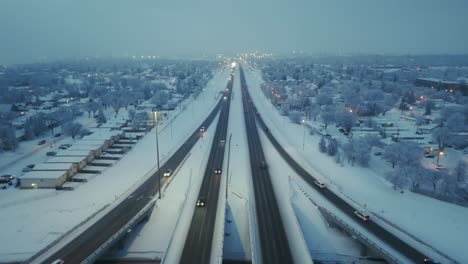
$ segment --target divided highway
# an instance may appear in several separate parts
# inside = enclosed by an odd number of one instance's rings
[[[162,181],[167,180],[162,177],[162,173],[168,169],[174,170],[183,160],[195,144],[204,134],[197,129],[183,144],[161,167],[136,190],[126,200],[122,202],[93,225],[91,227],[46,260],[44,263],[51,263],[57,259],[62,259],[67,263],[80,263],[90,255],[134,217],[158,192],[159,184],[159,179],[158,174],[161,174]],[[208,128],[215,118],[221,107],[227,103],[221,98],[213,110],[200,126]]]
[[[240,66],[240,76],[243,101],[244,117],[246,126],[252,178],[253,184],[258,227],[261,252],[262,263],[293,263],[291,252],[276,199],[268,169],[261,144],[255,120],[256,110],[248,94],[243,70]]]
[[[228,84],[223,95],[220,115],[210,153],[199,194],[198,199],[195,209],[185,243],[180,261],[180,263],[188,264],[197,263],[210,263],[213,236],[216,219],[216,213],[218,205],[221,178],[225,149],[232,89],[233,85],[233,69]]]
[[[410,260],[416,263],[427,263],[423,261],[426,257],[424,254],[400,239],[382,227],[371,221],[365,222],[356,217],[354,213],[357,210],[351,206],[351,205],[327,188],[321,188],[314,183],[316,179],[298,164],[286,151],[279,143],[274,136],[273,136],[260,115],[256,115],[256,119],[258,120],[259,124],[264,130],[266,135],[272,144],[282,157],[297,174],[307,183],[336,207],[352,219],[362,227],[379,238],[384,242],[392,247]],[[246,88],[245,92],[244,99],[249,101],[253,109],[256,109]],[[241,67],[241,80],[243,80],[243,72]]]

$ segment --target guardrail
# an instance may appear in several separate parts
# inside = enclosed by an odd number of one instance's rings
[[[88,222],[90,220],[107,208],[110,204],[106,204],[97,211],[95,212],[79,223],[71,229],[64,233],[52,242],[33,255],[27,259],[21,262],[22,263],[29,263],[57,244],[63,239],[71,233]]]
[[[255,219],[253,216],[257,215],[253,211],[253,207],[250,202],[248,202],[249,206],[249,218],[248,216],[249,221],[250,233],[249,231],[250,237],[251,256],[252,264],[261,263],[261,259],[257,259],[260,255],[257,251],[257,247],[256,243],[255,245],[257,229],[256,231]]]
[[[429,248],[438,254],[444,257],[448,260],[453,264],[459,264],[459,262],[458,262],[444,253],[428,244],[408,232],[395,224],[392,222],[376,213],[372,214],[377,217],[380,220],[384,222],[393,228],[406,235],[412,239],[425,246]]]
[[[375,243],[371,240],[367,238],[364,234],[360,232],[348,224],[340,218],[328,210],[324,208],[319,206],[319,210],[329,216],[335,223],[358,239],[360,242],[369,247],[382,254],[382,257],[390,263],[395,264],[402,264],[405,263],[401,261],[396,258],[389,252]]]
[[[165,263],[168,253],[171,248],[172,243],[174,238],[174,234],[176,230],[176,227],[179,226],[180,219],[182,214],[182,211],[184,207],[187,200],[187,194],[184,199],[184,200],[180,206],[178,216],[176,221],[174,230],[173,231],[167,247],[165,252],[164,253],[160,263],[163,264]]]
[[[89,256],[81,263],[92,263],[108,248],[115,242],[124,235],[136,224],[145,216],[150,213],[151,213],[154,206],[157,200],[153,200],[145,206],[142,210],[117,232],[113,235],[104,243]]]

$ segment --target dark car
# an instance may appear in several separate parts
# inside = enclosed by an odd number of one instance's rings
[[[205,205],[205,199],[204,197],[200,197],[197,201],[196,206],[199,207],[204,207]]]
[[[63,134],[60,133],[58,133],[53,136],[55,137],[59,137]]]
[[[3,174],[5,175],[1,175],[0,178],[0,183],[10,183],[13,179],[17,178],[14,175],[10,174]]]
[[[46,155],[49,156],[54,156],[58,153],[57,152],[51,151],[49,152],[47,152]]]
[[[38,143],[38,145],[42,145],[46,143],[46,140],[40,140]]]
[[[267,165],[265,161],[263,161],[260,163],[260,167],[263,169],[266,169],[267,167]]]

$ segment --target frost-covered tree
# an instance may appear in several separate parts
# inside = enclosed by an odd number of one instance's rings
[[[321,118],[324,124],[325,128],[326,129],[328,125],[334,121],[335,121],[335,108],[331,106],[324,106],[321,113]]]
[[[318,106],[319,105],[313,104],[309,106],[308,110],[308,114],[311,119],[313,119],[313,121],[316,121],[317,116],[320,114],[320,107]]]
[[[16,149],[18,144],[15,133],[15,128],[11,127],[4,126],[0,126],[0,150],[14,150]]]
[[[457,181],[461,183],[467,183],[468,181],[468,166],[467,162],[463,160],[459,160],[457,164],[454,169],[453,173],[456,177]]]
[[[297,111],[290,111],[289,114],[289,118],[293,123],[300,124],[301,122],[301,113]]]
[[[286,103],[283,103],[281,106],[280,110],[280,114],[286,116],[288,116],[290,111],[290,105]]]
[[[104,109],[101,107],[96,117],[97,123],[100,125],[104,123],[106,123],[107,120],[105,115],[104,113]]]
[[[323,153],[325,153],[327,150],[327,145],[324,137],[321,137],[321,139],[319,143],[319,151]]]
[[[330,156],[335,156],[333,155],[337,154],[338,150],[338,144],[336,140],[337,139],[332,139],[328,142],[327,149],[327,154]]]
[[[351,139],[350,141],[343,145],[343,150],[348,159],[351,163],[353,166],[355,161],[356,162],[360,165],[364,167],[368,166],[367,165],[370,160],[370,154],[371,146],[369,146],[366,140],[362,139]]]
[[[391,163],[393,169],[396,165],[405,166],[411,166],[415,164],[420,162],[423,152],[421,148],[417,143],[413,142],[399,142],[385,146],[383,155],[383,159]]]
[[[74,140],[76,135],[77,136],[80,132],[82,130],[82,126],[80,123],[72,122],[68,122],[63,125],[63,132],[67,135],[72,136],[72,137]]]
[[[434,104],[431,100],[427,100],[425,103],[425,111],[424,115],[431,115],[433,106],[434,106]]]
[[[447,145],[449,143],[450,137],[450,130],[446,127],[438,127],[434,129],[432,133],[432,137],[435,142],[437,142],[439,150],[443,150]]]

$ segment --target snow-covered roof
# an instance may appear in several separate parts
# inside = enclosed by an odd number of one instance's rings
[[[426,81],[439,83],[448,84],[458,84],[458,82],[454,81],[450,81],[434,78],[419,78],[416,80],[421,80]]]
[[[70,157],[77,156],[81,156],[85,157],[89,155],[90,153],[90,151],[88,150],[70,150],[66,149],[68,150],[64,150],[57,152],[56,157],[63,156],[72,156]]]
[[[69,156],[63,157],[65,156],[60,156],[58,157],[54,157],[45,161],[45,163],[77,163],[81,162],[86,159],[86,156]]]
[[[64,171],[31,171],[26,173],[20,178],[23,179],[39,179],[37,178],[44,179],[57,179],[63,176],[64,175]]]
[[[70,170],[73,165],[70,163],[40,163],[42,164],[38,164],[31,170],[34,171],[48,171],[59,170],[66,171]]]

